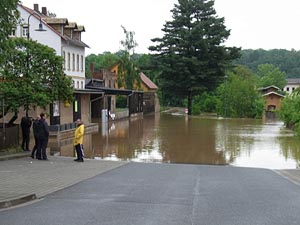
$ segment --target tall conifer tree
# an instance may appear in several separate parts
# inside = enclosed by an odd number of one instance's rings
[[[178,2],[171,11],[173,20],[165,23],[162,30],[164,34],[162,38],[156,38],[151,40],[158,44],[148,48],[153,51],[159,60],[162,72],[160,78],[160,88],[164,94],[166,94],[188,99],[188,114],[191,114],[193,96],[198,94],[205,90],[214,89],[219,82],[222,81],[225,74],[225,70],[231,61],[239,57],[239,49],[234,47],[226,47],[223,45],[225,41],[230,35],[230,31],[226,29],[224,22],[224,18],[219,18],[216,13],[213,0],[178,0]]]

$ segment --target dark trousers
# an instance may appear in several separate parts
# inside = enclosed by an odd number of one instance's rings
[[[31,152],[32,157],[34,157],[34,155],[38,148],[38,139],[35,135],[34,140],[35,138],[35,144],[32,150],[32,154]]]
[[[77,159],[81,160],[82,158],[83,160],[83,154],[84,156],[83,149],[83,145],[81,144],[77,144],[75,147],[75,148],[77,155]]]
[[[48,143],[48,138],[38,138],[38,145],[36,154],[36,158],[38,159],[42,159],[46,160],[47,158],[46,151]]]
[[[30,134],[30,132],[28,131],[23,131],[22,134],[23,139],[22,140],[22,149],[25,151],[29,151]]]

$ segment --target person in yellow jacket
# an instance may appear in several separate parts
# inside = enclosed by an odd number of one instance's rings
[[[83,158],[84,154],[83,149],[83,143],[84,129],[84,125],[80,119],[78,119],[77,118],[76,123],[77,126],[75,130],[74,145],[77,155],[77,159],[73,160],[78,162],[82,162],[84,161]]]

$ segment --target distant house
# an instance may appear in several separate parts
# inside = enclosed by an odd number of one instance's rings
[[[300,78],[288,78],[287,81],[287,83],[283,90],[289,94],[291,94],[295,89],[300,87]]]
[[[158,89],[157,85],[150,80],[145,74],[141,72],[140,75],[139,73],[142,83],[141,85],[144,92],[143,99],[144,108],[144,112],[145,114],[153,112],[158,112],[160,111],[160,107],[159,100],[157,94]]]
[[[279,109],[280,109],[281,101],[281,100],[285,97],[277,92],[281,89],[275,86],[269,86],[267,87],[266,87],[258,89],[262,94],[265,100],[265,105],[264,112],[265,112],[263,116],[265,118],[276,118],[276,116],[275,111]]]
[[[134,89],[141,90],[143,91],[143,112],[144,114],[156,112],[159,112],[160,108],[159,100],[157,94],[158,88],[156,84],[152,81],[142,72],[139,73],[140,80],[141,82],[139,86],[137,85],[135,85]],[[119,65],[117,64],[111,68],[111,71],[117,74],[118,74],[118,69]],[[118,87],[121,89],[124,87]],[[123,75],[126,76],[126,74]]]

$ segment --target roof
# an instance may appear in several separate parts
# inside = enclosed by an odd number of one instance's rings
[[[271,88],[276,88],[274,89],[280,90],[280,88],[274,85],[272,85],[270,86],[258,88],[258,90],[267,90]]]
[[[109,88],[93,86],[86,86],[86,88],[91,89],[92,89],[104,92],[105,94],[114,95],[129,95],[133,93],[133,92],[137,92],[139,91],[134,91],[126,89],[121,89]]]
[[[271,95],[271,94],[279,96],[284,98],[285,96],[280,94],[276,92],[269,92],[263,95],[264,97],[267,96]]]
[[[288,78],[287,80],[287,84],[300,84],[300,78]]]
[[[43,18],[43,19],[46,23],[51,24],[55,24],[68,25],[69,23],[67,18],[56,18],[48,17],[50,18],[44,17]]]
[[[68,25],[65,26],[65,28],[77,29],[78,28],[77,23],[73,22],[69,22]]]
[[[148,88],[152,90],[156,90],[158,89],[157,85],[150,80],[145,74],[141,72],[140,75],[140,77],[142,81]]]
[[[89,46],[83,42],[81,41],[75,40],[77,39],[72,39],[69,37],[65,35],[64,34],[64,38],[67,42],[72,44],[73,45],[81,47],[85,47],[89,48]]]
[[[104,94],[104,92],[99,90],[97,90],[91,89],[93,90],[89,89],[74,89],[74,93],[87,94]]]
[[[64,40],[70,43],[80,47],[89,47],[88,45],[81,41],[75,40],[70,38],[65,35],[60,34],[60,33],[53,28],[52,28],[50,24],[58,24],[58,22],[62,22],[66,21],[68,25],[64,27],[71,28],[72,28],[76,31],[80,31],[76,23],[72,22],[68,22],[69,21],[65,18],[58,18],[46,17],[43,15],[21,4],[18,4],[18,5],[34,17],[39,20],[40,20],[40,16],[43,24],[44,25],[49,29],[51,30],[59,36]],[[82,26],[80,27],[83,27],[83,31],[85,31],[84,27]],[[49,19],[50,23],[48,24],[47,20],[48,21]]]
[[[78,25],[76,30],[75,28],[74,31],[75,31],[85,32],[85,27],[81,25]]]

